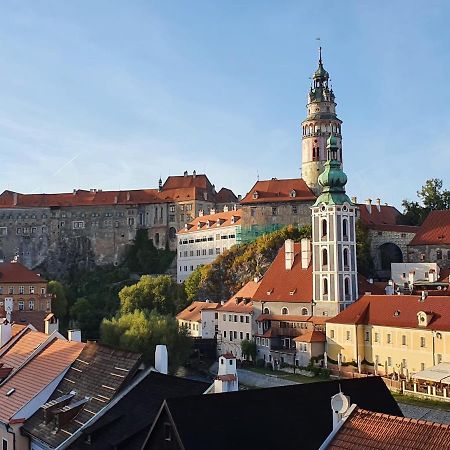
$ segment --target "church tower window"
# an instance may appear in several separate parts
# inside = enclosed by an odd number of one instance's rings
[[[328,253],[327,249],[323,249],[322,252],[322,266],[327,266],[328,264]]]
[[[345,271],[347,267],[348,269],[349,264],[348,249],[349,248],[344,248],[343,253],[343,261],[344,269]]]
[[[344,218],[342,223],[343,237],[348,237],[348,220],[345,218]]]
[[[328,280],[327,278],[323,278],[323,296],[328,295]]]
[[[323,237],[327,236],[328,232],[328,226],[327,221],[328,220],[324,219],[322,221],[322,237]]]

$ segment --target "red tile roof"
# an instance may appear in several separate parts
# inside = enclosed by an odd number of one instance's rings
[[[201,311],[205,309],[216,309],[220,307],[220,303],[208,302],[194,301],[187,307],[184,310],[177,314],[176,319],[193,322],[201,322]]]
[[[0,262],[0,283],[46,283],[47,281],[42,277],[41,277],[35,272],[27,268],[19,262]]]
[[[285,314],[287,315],[264,314],[260,314],[256,320],[261,322],[268,320],[272,321],[293,322],[309,322],[315,325],[322,325],[326,322],[328,318],[324,316],[308,316]]]
[[[311,330],[313,331],[308,331],[305,333],[295,338],[294,337],[294,341],[299,342],[304,342],[308,343],[317,342],[325,342],[326,338],[325,334],[321,332],[316,330]]]
[[[355,408],[334,437],[327,450],[341,450],[345,449],[352,450],[382,449],[397,450],[425,450],[450,449],[450,425],[403,417],[392,416],[369,411],[359,408]]]
[[[416,233],[418,229],[416,226],[402,225],[398,223],[402,215],[394,206],[386,205],[380,205],[379,207],[375,204],[371,204],[371,212],[369,212],[366,204],[358,204],[359,212],[359,216],[362,222],[370,228],[370,229],[382,231],[392,231],[400,233]]]
[[[271,202],[294,202],[315,201],[317,197],[315,195],[306,184],[304,180],[300,178],[292,179],[283,179],[279,180],[274,178],[275,179],[256,182],[247,195],[241,200],[241,204],[251,204]]]
[[[251,301],[261,282],[256,282],[252,280],[245,285],[232,297],[223,305],[220,308],[220,312],[228,312],[245,313],[250,314],[253,310],[253,302]],[[244,300],[250,300],[250,301],[246,302]]]
[[[285,265],[285,245],[281,248],[276,257],[269,268],[266,272],[256,292],[253,297],[255,301],[286,302],[298,303],[297,302],[311,303],[313,294],[312,266],[311,263],[307,269],[302,269],[301,264],[300,250],[301,248],[299,243],[294,243],[294,262],[291,270],[286,270]]]
[[[415,236],[409,244],[410,246],[421,245],[450,245],[450,210],[437,210],[435,211],[431,211],[420,227]]]
[[[230,189],[222,187],[216,195],[215,198],[215,202],[218,203],[235,203],[239,200],[238,199],[234,193]]]
[[[162,187],[162,190],[166,190],[184,188],[195,188],[193,187],[204,189],[212,190],[212,185],[209,180],[205,174],[192,175],[170,176],[167,178]]]
[[[31,324],[36,330],[41,332],[45,332],[45,319],[48,314],[48,311],[37,311],[39,310],[27,311],[13,310],[11,318],[12,322],[20,324],[25,325]]]
[[[226,374],[224,375],[220,375],[216,376],[215,380],[228,381],[236,381],[237,378],[236,375],[232,374]]]
[[[240,225],[241,222],[242,210],[231,211],[223,212],[201,216],[197,217],[187,224],[187,231],[185,227],[178,231],[179,234],[186,234],[198,231],[203,231],[212,228],[224,228],[224,227]]]
[[[450,331],[450,302],[447,296],[429,296],[423,301],[419,301],[420,295],[366,295],[357,301],[333,318],[327,320],[327,323],[350,324],[366,324],[393,327],[406,328],[414,328],[444,331]],[[419,326],[417,315],[420,310],[433,315],[427,327]]]
[[[76,360],[85,344],[77,342],[70,342],[65,340],[54,338],[46,347],[12,375],[5,383],[0,386],[0,421],[7,424],[12,417]],[[5,394],[14,388],[13,393],[8,396]]]

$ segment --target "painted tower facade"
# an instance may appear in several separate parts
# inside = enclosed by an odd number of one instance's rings
[[[316,194],[320,193],[321,188],[318,182],[318,177],[322,173],[327,157],[326,141],[331,134],[335,137],[338,147],[337,160],[342,163],[342,150],[341,127],[342,121],[336,117],[336,109],[335,96],[332,89],[329,85],[329,75],[323,66],[321,48],[319,48],[319,58],[318,67],[313,76],[311,87],[308,95],[307,114],[306,118],[302,123],[302,177],[306,183]]]
[[[338,137],[331,135],[327,141],[327,160],[324,165],[324,169],[318,178],[318,183],[323,191],[312,208],[313,285],[314,315],[320,315],[335,316],[358,298],[357,268],[356,253],[356,233],[355,228],[357,206],[353,204],[345,192],[347,178],[341,167],[339,156],[340,149]]]

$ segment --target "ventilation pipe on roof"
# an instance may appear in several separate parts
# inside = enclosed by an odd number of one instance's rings
[[[376,200],[376,206],[379,213],[381,210],[381,200],[382,199],[378,198]]]
[[[184,171],[184,175],[183,173],[184,177],[186,177],[188,176],[188,171]]]
[[[194,169],[193,174],[193,178],[196,178],[196,172]]]
[[[131,196],[130,193],[131,192],[127,192],[126,196],[126,200],[129,201],[130,201]]]
[[[73,189],[73,195],[76,195],[77,193],[77,189]]]
[[[294,241],[291,239],[289,239],[285,241],[285,268],[288,272],[289,271],[291,270],[294,262]]]
[[[308,269],[308,268],[310,264],[312,255],[311,248],[311,240],[308,238],[303,238],[301,241],[301,265],[302,269]]]
[[[168,354],[166,345],[158,345],[156,346],[155,355],[155,370],[163,374],[168,374]]]
[[[12,335],[12,331],[11,322],[4,318],[0,320],[0,347],[2,347],[11,339]]]
[[[372,211],[372,201],[369,197],[369,199],[365,199],[367,200],[365,201],[367,210],[369,213],[370,215]]]
[[[68,340],[70,341],[77,342],[81,342],[81,330],[77,329],[71,329],[73,330],[68,330]]]

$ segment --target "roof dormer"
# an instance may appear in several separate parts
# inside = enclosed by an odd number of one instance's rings
[[[292,189],[290,192],[290,196],[291,198],[295,198],[297,194],[295,189]]]
[[[257,199],[259,198],[259,194],[258,191],[254,191],[253,194],[253,199]]]
[[[428,312],[420,311],[417,314],[418,322],[418,326],[421,327],[427,327],[431,321],[433,317],[433,313],[432,312]]]

